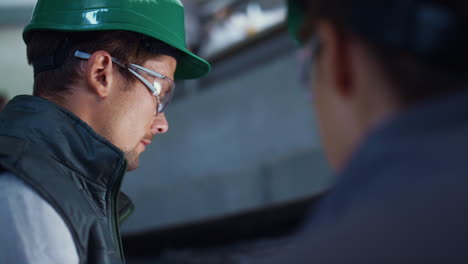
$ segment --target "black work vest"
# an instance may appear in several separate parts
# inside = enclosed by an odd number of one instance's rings
[[[54,208],[64,220],[73,237],[81,263],[92,264],[124,263],[119,227],[119,212],[129,213],[124,209],[118,205],[121,182],[126,169],[126,163],[122,151],[98,135],[86,124],[76,116],[50,101],[35,96],[19,96],[14,98],[0,114],[0,166],[2,170],[11,172],[30,186]]]

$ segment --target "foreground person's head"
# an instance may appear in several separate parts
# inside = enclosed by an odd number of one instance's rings
[[[468,54],[466,50],[467,37],[463,30],[467,24],[468,4],[464,1],[413,0],[385,1],[359,0],[289,0],[289,28],[298,42],[310,49],[311,59],[311,79],[310,86],[313,92],[314,105],[318,118],[320,132],[327,157],[336,170],[342,170],[353,152],[359,144],[371,130],[394,115],[415,105],[468,87],[468,79],[466,61]]]

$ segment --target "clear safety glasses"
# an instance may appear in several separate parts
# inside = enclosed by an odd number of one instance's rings
[[[312,75],[314,71],[313,67],[314,67],[315,60],[317,56],[321,49],[321,43],[316,34],[312,34],[310,38],[305,44],[303,50],[303,54],[301,78],[301,83],[306,89],[310,89],[311,81],[314,77]]]
[[[137,78],[149,89],[156,99],[156,114],[163,113],[166,108],[171,101],[175,90],[175,81],[162,74],[143,67],[136,64],[130,64],[126,65],[122,63],[118,60],[112,56],[112,61],[118,65],[126,69]],[[75,57],[86,60],[90,58],[91,54],[83,52],[77,50],[75,53]],[[152,78],[152,83],[145,78],[141,74],[137,73],[139,72]]]

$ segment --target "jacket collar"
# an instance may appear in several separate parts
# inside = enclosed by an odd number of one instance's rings
[[[429,144],[433,146],[438,143],[441,144],[440,139],[446,137],[455,137],[463,134],[463,139],[468,132],[468,89],[447,95],[429,99],[419,104],[413,106],[397,114],[393,117],[383,122],[372,131],[360,147],[355,151],[342,174],[338,178],[338,180],[347,178],[355,172],[359,172],[369,170],[374,165],[374,169],[383,168],[379,162],[384,157],[388,158],[385,162],[390,163],[389,160],[397,156],[388,156],[392,153],[411,153],[414,155],[421,155],[420,147]]]
[[[98,134],[89,126],[75,115],[63,108],[47,100],[39,97],[22,95],[13,98],[0,114],[0,134],[24,139],[30,146],[39,151],[42,155],[46,155],[91,181],[101,186],[114,189],[115,185],[120,185],[126,166],[123,152]]]

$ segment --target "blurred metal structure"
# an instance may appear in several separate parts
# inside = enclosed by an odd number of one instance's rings
[[[204,79],[181,84],[187,91],[171,107],[167,114],[171,127],[170,132],[155,139],[155,143],[143,156],[140,169],[127,176],[123,187],[136,202],[137,210],[124,227],[126,233],[138,233],[215,218],[301,199],[321,193],[328,187],[331,173],[321,152],[318,136],[314,126],[309,92],[301,87],[299,77],[299,64],[296,59],[296,48],[288,36],[284,27],[280,25],[265,35],[226,52],[223,57],[213,58],[213,72]]]
[[[212,58],[213,72],[202,80],[183,83],[183,89],[191,90],[181,95],[168,113],[172,131],[156,139],[155,146],[147,151],[143,159],[141,168],[127,177],[123,188],[133,197],[137,207],[135,213],[124,226],[124,242],[127,246],[128,263],[243,263],[238,260],[263,251],[274,250],[281,242],[281,237],[287,235],[298,227],[306,213],[327,189],[332,179],[331,172],[322,154],[313,118],[309,91],[300,86],[300,74],[297,50],[282,24],[270,30],[230,48]]]

